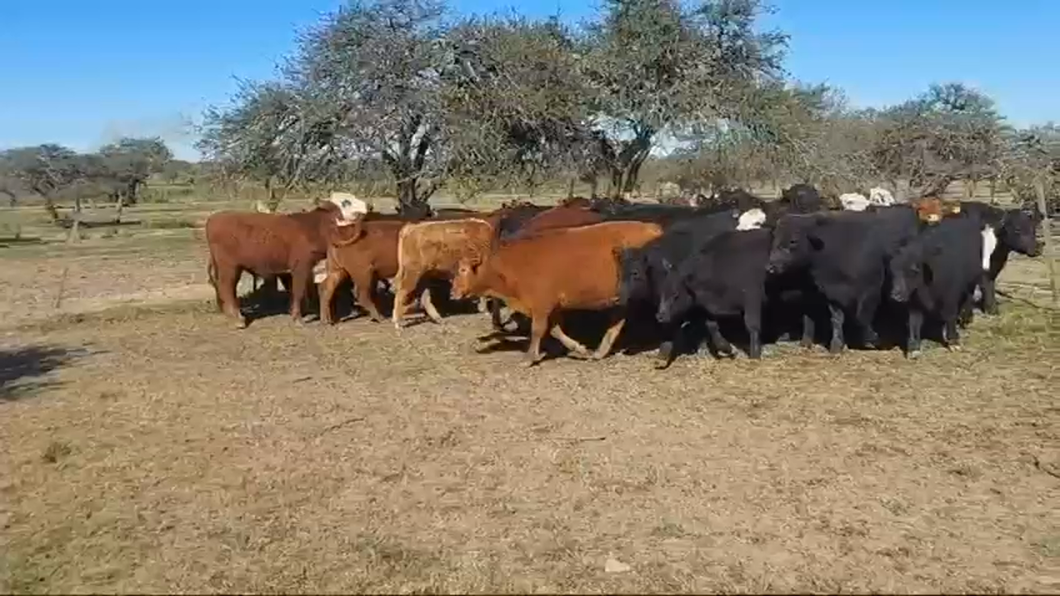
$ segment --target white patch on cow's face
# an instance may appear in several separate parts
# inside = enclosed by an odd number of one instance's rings
[[[839,200],[844,210],[851,211],[865,211],[870,204],[868,199],[859,193],[847,193],[840,195]]]
[[[887,189],[876,187],[869,190],[869,202],[874,205],[881,206],[891,206],[895,204],[895,200],[892,194]]]
[[[339,208],[341,216],[337,221],[338,225],[348,225],[360,215],[366,214],[368,210],[367,204],[352,194],[335,192],[327,200]]]
[[[997,238],[994,230],[992,226],[986,225],[981,232],[983,241],[982,252],[982,269],[987,272],[990,268],[990,259],[997,245]]]
[[[766,213],[761,209],[757,208],[753,208],[741,214],[738,219],[736,230],[743,231],[758,229],[766,222]]]

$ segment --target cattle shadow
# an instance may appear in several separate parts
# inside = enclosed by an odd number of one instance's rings
[[[45,379],[48,374],[64,366],[68,366],[85,357],[97,353],[84,348],[69,348],[46,345],[32,345],[12,348],[0,348],[0,402],[13,402],[36,396],[42,390],[60,385],[58,381]]]

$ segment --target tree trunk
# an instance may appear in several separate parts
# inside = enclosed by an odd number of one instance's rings
[[[575,177],[570,177],[568,185],[568,193],[567,198],[573,198],[574,194],[575,184]]]
[[[996,191],[996,178],[991,178],[989,182],[990,204],[995,205],[997,204]]]

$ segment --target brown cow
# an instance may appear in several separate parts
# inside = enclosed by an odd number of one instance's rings
[[[602,222],[604,218],[601,214],[580,206],[571,206],[561,205],[541,212],[530,219],[511,236],[511,238],[523,237],[545,230],[583,226]]]
[[[482,219],[469,218],[449,220],[421,222],[407,225],[400,231],[397,248],[398,270],[394,280],[395,298],[392,319],[396,328],[400,330],[409,294],[417,289],[426,276],[451,277],[455,274],[460,261],[465,258],[487,253],[493,241],[494,230],[490,223]],[[421,300],[427,315],[434,321],[440,323],[441,317],[432,303],[429,289],[423,292]]]
[[[916,212],[919,220],[928,224],[935,224],[941,221],[943,217],[960,214],[961,208],[959,201],[947,201],[935,196],[927,196],[909,202]]]
[[[360,221],[350,226],[335,226],[331,230],[327,252],[326,276],[322,283],[320,293],[320,319],[323,324],[334,324],[332,305],[335,289],[348,278],[353,281],[357,303],[368,310],[372,321],[379,322],[383,319],[375,303],[374,292],[378,280],[395,277],[398,268],[397,253],[399,232],[408,222],[390,219]]]
[[[314,265],[326,256],[327,248],[326,238],[327,227],[341,215],[339,207],[328,201],[309,211],[287,214],[223,211],[210,215],[206,222],[205,229],[210,255],[208,274],[215,291],[218,309],[236,320],[239,328],[246,328],[246,321],[240,310],[236,289],[241,274],[246,271],[266,279],[290,272],[292,279],[290,313],[295,322],[301,322],[303,300],[311,286]]]
[[[607,222],[582,227],[549,230],[502,244],[484,259],[478,255],[462,260],[453,283],[452,296],[457,299],[473,295],[484,295],[504,300],[511,309],[532,318],[531,339],[527,364],[531,366],[541,361],[540,342],[549,333],[577,356],[599,359],[607,355],[625,323],[625,313],[617,313],[596,351],[590,354],[587,348],[565,334],[559,324],[560,309],[600,310],[616,306],[618,302],[619,278],[619,251],[639,247],[663,234],[660,225],[638,222]]]

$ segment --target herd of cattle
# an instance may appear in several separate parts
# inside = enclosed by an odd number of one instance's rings
[[[572,198],[552,208],[518,201],[488,213],[456,208],[380,215],[351,195],[337,195],[306,212],[283,214],[225,211],[212,214],[205,225],[210,258],[208,270],[219,310],[246,327],[235,288],[244,271],[273,284],[281,278],[290,293],[290,315],[300,323],[304,299],[318,292],[321,322],[331,324],[336,290],[352,280],[357,304],[380,322],[378,286],[389,279],[394,293],[392,320],[399,329],[411,301],[417,296],[430,319],[442,321],[430,293],[448,284],[452,300],[479,299],[480,310],[489,309],[496,334],[524,332],[529,319],[528,365],[541,361],[544,336],[556,338],[572,356],[597,359],[608,355],[627,322],[653,331],[659,340],[659,367],[671,363],[689,329],[705,330],[709,348],[717,355],[733,356],[732,334],[740,333],[750,358],[760,358],[764,341],[800,333],[803,345],[812,348],[820,328],[831,353],[849,346],[884,347],[883,331],[897,331],[909,357],[919,354],[925,318],[939,322],[942,343],[953,350],[959,346],[959,327],[970,323],[977,296],[984,312],[996,312],[995,282],[1012,251],[1034,257],[1042,250],[1036,234],[1042,216],[1035,209],[1003,209],[978,202],[948,202],[931,197],[904,204],[842,201],[843,209],[829,210],[814,187],[800,184],[787,189],[777,201],[765,201],[741,190],[727,191],[695,206],[631,203],[625,200]],[[574,311],[605,311],[610,321],[595,352],[564,332],[564,317]],[[732,333],[722,333],[727,320],[743,323]],[[509,310],[517,328],[502,320],[503,306]],[[845,326],[856,332],[856,341],[848,341]],[[313,277],[320,262],[324,272]]]

